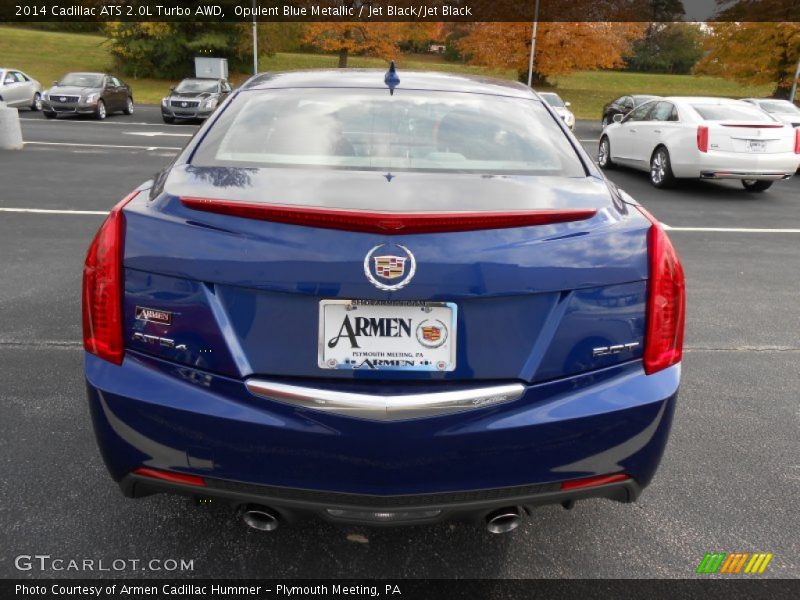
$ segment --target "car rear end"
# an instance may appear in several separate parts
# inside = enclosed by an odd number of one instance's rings
[[[363,89],[275,89],[244,86],[162,178],[130,195],[112,212],[90,248],[83,280],[87,391],[98,441],[109,471],[129,497],[167,491],[236,504],[262,530],[310,513],[334,521],[384,524],[431,522],[447,518],[487,518],[499,532],[509,529],[523,507],[597,497],[632,502],[653,477],[668,436],[679,385],[684,309],[683,272],[664,231],[632,200],[608,184],[529,91],[491,99],[457,91]],[[479,149],[518,143],[515,138],[484,130],[478,108],[540,138],[524,174],[509,162],[492,165]],[[449,127],[437,110],[464,110],[473,149],[442,133]],[[269,121],[268,108],[278,117],[260,134],[253,129]],[[336,148],[333,160],[317,148]],[[340,134],[348,146],[327,138]]]
[[[740,179],[762,181],[786,179],[796,172],[800,163],[800,129],[795,129],[755,107],[740,101],[710,101],[699,100],[688,102],[691,108],[700,118],[697,127],[697,163],[693,168],[701,178],[718,179]]]

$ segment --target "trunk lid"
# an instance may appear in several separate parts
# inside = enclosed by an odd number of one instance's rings
[[[184,166],[174,169],[159,196],[134,200],[126,209],[124,322],[128,348],[197,368],[234,376],[416,380],[507,380],[540,381],[585,372],[641,357],[645,323],[648,222],[618,199],[601,179],[322,170],[201,168]],[[455,325],[447,343],[452,343],[455,362],[451,370],[376,370],[370,365],[332,369],[320,365],[321,347],[321,303],[337,299],[389,304],[447,303],[455,308]],[[189,209],[180,202],[182,196],[250,203],[264,203],[332,209],[425,212],[597,209],[594,217],[571,222],[459,232],[385,235],[262,221]],[[405,287],[379,290],[366,272],[374,266],[372,253],[401,254],[398,244],[414,255],[415,271]],[[410,328],[388,324],[390,332],[412,338],[423,316]],[[141,318],[144,308],[164,312],[160,320]],[[373,323],[372,333],[387,333]]]
[[[713,122],[709,124],[709,149],[713,151],[721,151],[737,153],[758,154],[791,153],[794,148],[794,133],[791,128],[781,123],[746,122],[738,121]]]

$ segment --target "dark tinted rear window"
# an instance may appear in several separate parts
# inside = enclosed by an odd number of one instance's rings
[[[460,93],[396,90],[393,96],[386,90],[356,89],[282,89],[244,92],[229,106],[194,153],[192,163],[198,166],[320,167],[350,169],[515,173],[583,177],[586,172],[574,148],[540,101]]]

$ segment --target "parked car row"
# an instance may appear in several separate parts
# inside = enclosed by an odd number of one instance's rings
[[[774,181],[791,177],[800,168],[800,110],[788,101],[750,99],[746,101],[712,97],[651,97],[626,113],[614,112],[610,123],[606,117],[623,106],[618,100],[607,105],[603,117],[604,126],[599,143],[598,164],[605,169],[620,165],[650,172],[650,183],[659,188],[670,187],[679,178],[706,179],[738,179],[748,191],[762,192],[771,187]]]
[[[43,111],[45,118],[52,119],[62,115],[90,115],[101,120],[115,112],[131,115],[135,109],[133,92],[130,86],[114,75],[108,73],[90,72],[70,72],[54,83],[51,88],[44,90],[41,83],[19,70],[0,67],[0,100],[12,107],[29,108],[34,111]],[[162,117],[165,123],[173,123],[180,120],[202,120],[208,118],[233,90],[227,79],[201,78],[187,78],[171,89],[169,95],[162,100],[161,107]]]

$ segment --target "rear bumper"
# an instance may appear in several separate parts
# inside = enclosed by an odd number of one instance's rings
[[[226,504],[234,507],[248,505],[266,506],[277,512],[283,521],[290,522],[317,517],[334,522],[382,525],[419,524],[453,520],[464,521],[483,521],[487,515],[498,509],[513,506],[529,509],[548,504],[561,504],[568,506],[579,500],[602,498],[625,503],[634,502],[641,493],[642,487],[633,479],[582,489],[563,491],[558,483],[445,493],[396,496],[365,495],[322,492],[314,490],[255,485],[216,479],[205,479],[205,487],[198,487],[153,479],[130,473],[120,481],[120,487],[125,497],[138,498],[160,493],[169,493],[193,497],[203,504]]]
[[[708,171],[702,171],[700,175],[702,179],[730,179],[763,180],[768,180],[772,181],[786,179],[792,176],[792,173],[757,171],[742,171],[720,170],[712,170]]]
[[[676,177],[715,179],[739,179],[778,180],[790,177],[795,173],[800,165],[800,156],[793,153],[755,154],[731,152],[712,151],[705,153],[695,151],[690,153],[678,154],[672,157],[673,171]]]
[[[120,367],[86,354],[87,391],[98,444],[110,472],[130,497],[165,490],[238,503],[267,503],[289,516],[309,511],[336,520],[327,509],[362,507],[366,510],[385,510],[388,505],[414,509],[421,503],[442,511],[431,520],[478,513],[511,504],[531,506],[587,497],[605,497],[626,502],[634,500],[653,477],[666,444],[678,391],[680,365],[647,377],[637,361],[585,375],[525,387],[524,396],[512,402],[441,416],[392,422],[379,422],[325,413],[269,400],[249,393],[243,382],[129,352]],[[206,487],[198,488],[131,475],[139,466],[196,475],[206,479]],[[591,488],[562,492],[562,481],[625,472],[632,480]],[[397,384],[364,383],[373,392],[398,393]],[[416,392],[442,388],[443,383],[414,385]],[[362,384],[331,382],[325,385],[354,388]]]

